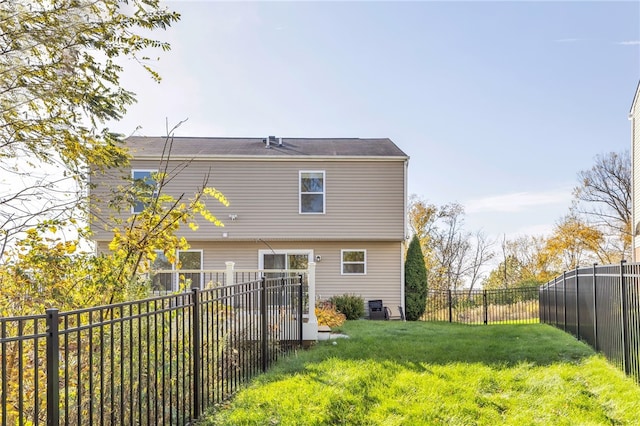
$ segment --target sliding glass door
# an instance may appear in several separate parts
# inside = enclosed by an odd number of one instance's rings
[[[313,255],[313,250],[259,250],[259,268],[266,270],[290,270],[307,269],[310,259]]]

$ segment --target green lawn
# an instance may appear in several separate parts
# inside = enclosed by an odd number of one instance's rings
[[[443,323],[403,322],[379,322],[362,320],[347,322],[341,329],[351,338],[324,342],[281,361],[266,374],[260,376],[238,393],[231,402],[206,416],[203,425],[425,425],[640,425],[640,387],[587,346],[561,331],[543,324],[475,326]]]

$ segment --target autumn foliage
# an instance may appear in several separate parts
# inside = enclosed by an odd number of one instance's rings
[[[325,325],[331,327],[337,327],[343,325],[347,317],[342,313],[336,310],[335,306],[331,302],[327,301],[318,302],[318,303],[315,309],[315,313],[318,321],[318,325]]]

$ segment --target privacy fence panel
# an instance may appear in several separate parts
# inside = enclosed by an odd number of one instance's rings
[[[640,383],[640,264],[628,264],[624,263],[616,265],[595,266],[568,271],[540,288],[540,321],[560,328],[574,335],[605,355],[611,362],[622,369]]]
[[[460,290],[438,291],[431,290],[428,292],[426,309],[421,319],[425,321],[444,321],[474,324],[509,323],[530,323],[539,321],[539,290],[536,286],[531,288],[484,290]]]
[[[243,382],[265,370],[279,357],[302,344],[302,329],[305,281],[302,275],[273,274],[268,278],[256,274],[234,284],[202,290],[195,288],[188,292],[69,312],[50,309],[43,315],[0,319],[0,420],[3,425],[107,425],[191,425],[205,409],[230,397]]]

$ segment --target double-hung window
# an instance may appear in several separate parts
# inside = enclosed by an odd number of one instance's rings
[[[201,272],[203,263],[202,264],[203,250],[180,250],[178,253],[178,264],[175,270],[186,270],[192,272],[179,272],[179,283],[183,279],[186,286],[185,291],[195,287],[202,288],[203,277]]]
[[[202,288],[203,278],[202,268],[203,264],[203,250],[179,250],[177,253],[177,263],[174,264],[170,262],[162,251],[156,251],[156,256],[154,260],[151,264],[152,280],[152,290],[158,292],[166,293],[181,290],[180,286],[184,286],[183,290],[187,291],[195,287]]]
[[[152,197],[157,195],[156,183],[153,175],[157,173],[157,170],[134,170],[132,172],[132,179],[134,187],[134,192],[141,195],[144,194],[146,198],[151,199]],[[134,194],[134,198],[132,208],[132,213],[136,214],[141,212],[145,209],[146,205],[145,201],[138,199]]]
[[[341,271],[342,275],[362,275],[366,274],[366,250],[349,250],[345,249],[341,251]]]
[[[173,271],[173,266],[162,251],[156,251],[156,257],[151,265],[152,277],[152,291],[165,293],[174,291],[173,278],[173,273],[169,271]]]
[[[299,213],[304,214],[325,214],[325,171],[299,171]]]

